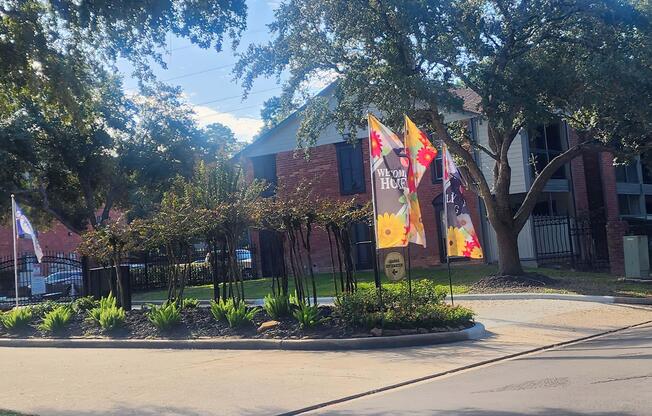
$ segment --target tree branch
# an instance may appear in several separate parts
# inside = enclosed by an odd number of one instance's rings
[[[548,181],[557,170],[576,157],[589,150],[608,150],[596,140],[592,139],[578,144],[568,149],[551,160],[549,164],[545,166],[538,176],[536,177],[523,202],[514,216],[514,225],[516,230],[520,231],[527,221],[535,205],[540,194]]]

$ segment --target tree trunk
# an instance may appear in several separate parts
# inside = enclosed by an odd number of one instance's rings
[[[518,233],[507,227],[499,227],[495,227],[498,246],[498,255],[499,259],[498,266],[498,274],[502,276],[508,275],[515,276],[519,276],[525,274],[520,261],[518,242]]]

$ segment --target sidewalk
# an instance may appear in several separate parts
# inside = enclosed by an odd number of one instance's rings
[[[158,350],[0,349],[0,364],[3,374],[0,384],[0,407],[41,415],[99,414],[130,415],[194,415],[271,414],[284,412],[478,362],[651,320],[652,308],[555,300],[459,301],[478,312],[477,320],[486,325],[490,336],[478,341],[427,347],[385,350],[342,352],[254,351],[182,351]]]

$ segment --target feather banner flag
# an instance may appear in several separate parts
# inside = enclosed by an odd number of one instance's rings
[[[396,247],[405,247],[408,243],[409,217],[409,208],[406,197],[409,162],[406,156],[403,144],[395,133],[381,123],[372,114],[368,115],[370,162],[374,212],[374,222],[376,233],[376,245],[378,249]]]
[[[410,165],[408,172],[408,190],[407,197],[409,205],[409,232],[408,241],[426,247],[426,239],[417,192],[417,188],[427,168],[437,156],[437,151],[432,145],[426,134],[419,129],[406,115],[405,117],[405,144],[406,154],[409,159]]]
[[[483,252],[472,222],[469,209],[464,194],[464,190],[462,178],[460,173],[445,145],[442,152],[443,174],[446,216],[447,238],[447,253],[449,257],[461,256],[475,259],[479,259],[483,258]]]
[[[28,218],[24,214],[20,208],[17,203],[14,202],[15,206],[15,216],[17,236],[22,237],[29,237],[32,241],[34,252],[38,262],[41,263],[43,256],[43,252],[37,238],[36,232],[32,226]]]

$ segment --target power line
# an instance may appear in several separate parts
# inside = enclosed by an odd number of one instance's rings
[[[233,95],[235,96],[226,97],[218,99],[210,100],[194,104],[195,105],[201,105],[213,103],[230,100],[233,99],[242,97],[242,95]],[[251,92],[247,95],[255,95],[266,92],[282,89],[282,88],[283,87],[279,86],[278,87],[270,88]]]
[[[219,66],[205,69],[200,71],[184,74],[166,79],[162,80],[162,82],[166,82],[169,81],[188,77],[203,74],[209,72],[227,68],[232,67],[236,64],[234,63],[232,64]]]
[[[221,114],[222,113],[231,113],[242,110],[254,108],[261,106],[263,104],[255,104],[257,105],[253,105],[237,108],[229,109],[217,111],[218,110],[213,110],[219,113],[221,113],[219,114],[210,114],[196,117],[196,119],[203,119],[217,116]]]

